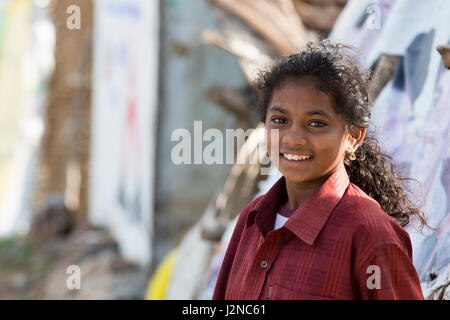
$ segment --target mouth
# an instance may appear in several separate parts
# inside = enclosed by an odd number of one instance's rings
[[[294,154],[284,153],[280,153],[280,156],[282,156],[282,158],[288,161],[297,162],[304,162],[312,159],[314,157],[311,155],[304,155]]]

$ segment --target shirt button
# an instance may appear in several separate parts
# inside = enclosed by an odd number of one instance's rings
[[[267,261],[261,261],[260,265],[262,269],[265,269],[266,268],[268,264]]]

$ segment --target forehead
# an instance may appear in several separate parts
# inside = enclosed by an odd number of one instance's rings
[[[281,83],[277,88],[275,88],[270,102],[268,111],[270,112],[271,106],[276,106],[285,109],[291,113],[303,113],[312,110],[322,110],[328,113],[332,116],[336,116],[334,97],[320,90],[317,79],[307,76],[299,78],[288,78]]]

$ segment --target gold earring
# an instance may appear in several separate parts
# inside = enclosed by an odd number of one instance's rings
[[[356,160],[356,156],[353,151],[349,156],[349,160],[353,161]]]

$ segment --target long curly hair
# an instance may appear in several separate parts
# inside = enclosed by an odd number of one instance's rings
[[[252,85],[256,92],[262,122],[266,121],[267,109],[274,90],[280,86],[286,78],[309,76],[315,77],[320,90],[332,96],[335,100],[336,111],[343,116],[349,129],[359,126],[365,128],[369,127],[371,116],[370,80],[371,72],[362,69],[357,59],[359,55],[355,49],[347,45],[330,43],[330,41],[323,41],[316,45],[309,43],[305,51],[289,56],[280,58],[268,71],[261,71],[258,78]],[[373,133],[367,132],[364,140],[355,153],[356,160],[350,161],[347,154],[344,158],[344,164],[350,180],[367,194],[378,202],[383,210],[403,227],[409,224],[415,216],[419,219],[422,227],[426,226],[431,229],[419,207],[411,201],[407,193],[407,180],[415,180],[403,177],[395,167],[391,156],[381,151],[380,145]]]

